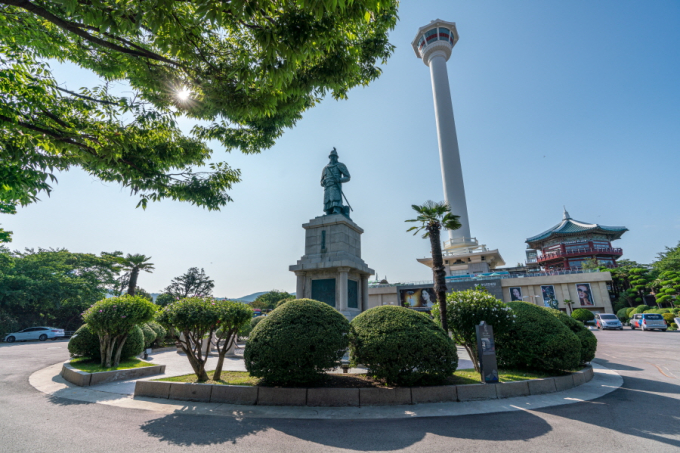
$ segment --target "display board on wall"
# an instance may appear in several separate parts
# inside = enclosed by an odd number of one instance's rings
[[[543,301],[545,307],[557,309],[558,307],[558,303],[557,299],[555,295],[555,290],[553,285],[541,285],[541,289]]]
[[[511,301],[521,301],[523,300],[521,287],[511,287],[510,289],[509,287]]]
[[[436,296],[432,284],[427,285],[412,285],[398,286],[397,289],[400,305],[409,307],[421,311],[429,311],[436,302]],[[480,285],[486,288],[488,292],[498,299],[503,300],[503,297],[500,279],[484,279],[486,280],[467,281],[463,282],[447,281],[447,292],[460,291],[476,288],[475,286]]]
[[[590,284],[588,283],[577,283],[576,287],[579,299],[580,306],[594,306],[594,301]]]

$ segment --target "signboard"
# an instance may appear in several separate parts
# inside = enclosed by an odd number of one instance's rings
[[[477,279],[470,281],[456,281],[456,279],[448,279],[446,281],[448,292],[474,289],[478,285],[482,286],[492,295],[500,300],[503,300],[503,294],[501,284],[501,279],[497,278],[496,279],[490,278],[488,279]]]
[[[476,332],[478,356],[480,364],[481,376],[482,383],[498,383],[499,381],[495,349],[495,341],[492,326],[482,321],[479,325],[475,326]]]
[[[558,302],[555,295],[554,285],[541,285],[541,289],[543,301],[545,307],[556,309],[558,308]]]
[[[399,300],[401,306],[412,308],[421,311],[427,311],[431,310],[433,304],[436,303],[436,297],[432,285],[424,287],[418,287],[398,288]]]

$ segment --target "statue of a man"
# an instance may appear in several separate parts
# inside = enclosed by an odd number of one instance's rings
[[[338,153],[334,147],[329,156],[330,162],[323,170],[321,178],[321,184],[324,188],[324,210],[326,214],[341,214],[349,216],[348,208],[344,207],[342,201],[343,196],[342,189],[342,183],[350,181],[350,175],[346,166],[338,161]]]

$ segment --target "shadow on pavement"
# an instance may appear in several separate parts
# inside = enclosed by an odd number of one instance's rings
[[[648,379],[643,379],[626,376],[622,387],[600,398],[591,401],[564,406],[541,409],[535,412],[550,414],[629,435],[656,441],[675,447],[680,448],[680,440],[667,438],[671,437],[680,437],[680,399],[657,394],[662,393],[680,395],[680,385]]]
[[[141,426],[142,431],[162,442],[182,446],[211,445],[226,443],[235,444],[250,435],[273,430],[304,441],[313,442],[321,445],[360,451],[389,451],[402,449],[421,441],[428,434],[450,438],[498,441],[526,440],[544,435],[552,430],[551,426],[544,420],[528,412],[518,412],[450,418],[446,417],[387,420],[354,421],[350,420],[307,420],[251,419],[237,420],[229,417],[187,416],[180,410],[172,414],[150,421]],[[493,427],[489,426],[491,415]]]
[[[594,363],[600,364],[610,369],[617,371],[642,371],[643,368],[634,367],[613,362],[611,362],[605,359],[598,358],[593,360]]]

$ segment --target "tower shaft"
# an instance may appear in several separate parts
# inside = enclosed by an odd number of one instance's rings
[[[432,85],[442,178],[445,200],[450,207],[453,214],[459,216],[459,220],[462,226],[459,230],[449,230],[449,239],[453,242],[467,242],[471,237],[461,163],[450,90],[447,69],[447,58],[445,52],[433,52],[429,57],[429,63]]]

